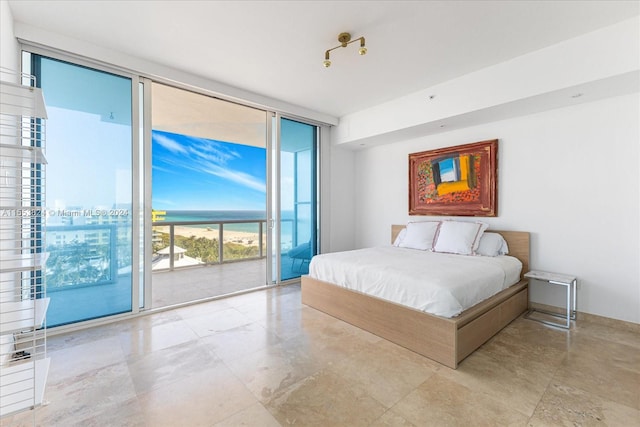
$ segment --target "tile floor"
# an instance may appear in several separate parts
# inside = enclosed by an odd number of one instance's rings
[[[46,393],[47,405],[0,421],[1,426],[41,425],[46,426],[281,426],[291,425],[340,426],[450,426],[569,426],[579,425],[640,426],[640,333],[637,328],[627,329],[580,319],[570,332],[519,318],[452,370],[301,304],[299,286],[291,285],[173,310],[49,338],[49,351],[52,361]]]

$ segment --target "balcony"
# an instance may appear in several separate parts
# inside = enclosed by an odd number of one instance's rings
[[[153,254],[152,269],[156,271],[210,264],[223,264],[227,262],[265,258],[266,248],[265,220],[227,220],[225,221],[175,221],[171,222],[159,221],[153,222],[153,236],[152,240]]]
[[[265,221],[170,222],[153,222],[151,301],[150,308],[158,308],[206,298],[221,296],[265,286],[266,280],[266,235],[264,231]],[[51,301],[48,319],[49,326],[56,326],[130,311],[132,290],[130,228],[111,224],[56,226],[47,228],[47,248],[50,255],[47,265],[47,288]],[[308,261],[299,258],[291,259],[286,250],[282,257],[282,277],[295,277],[308,272]]]

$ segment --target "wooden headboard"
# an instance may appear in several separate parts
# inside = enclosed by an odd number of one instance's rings
[[[507,242],[509,249],[509,255],[518,258],[523,264],[521,275],[521,278],[529,269],[530,245],[530,232],[511,231],[487,230],[487,231],[501,234]],[[394,225],[391,226],[391,242],[393,243],[401,230],[405,228],[405,225]]]

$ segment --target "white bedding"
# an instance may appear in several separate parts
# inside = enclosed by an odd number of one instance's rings
[[[488,257],[456,255],[389,246],[318,255],[313,258],[309,267],[309,276],[313,278],[404,305],[432,314],[445,317],[454,317],[466,309],[510,286],[519,281],[522,264],[517,258],[509,256]]]

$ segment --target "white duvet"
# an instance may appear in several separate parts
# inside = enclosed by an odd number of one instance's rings
[[[523,264],[516,258],[508,256],[489,257],[481,256],[469,256],[439,253],[389,246],[318,255],[312,259],[309,268],[309,276],[313,278],[417,309],[432,314],[445,317],[454,317],[466,309],[518,282]]]

